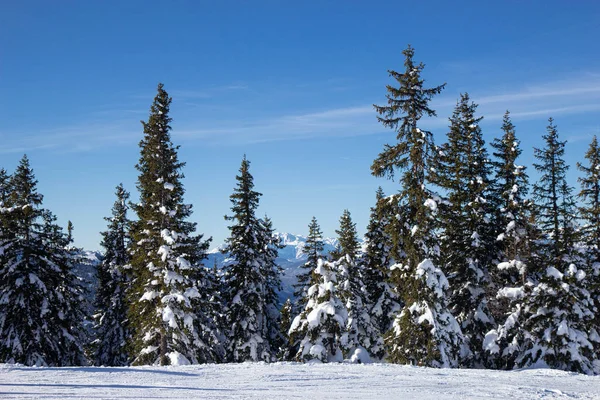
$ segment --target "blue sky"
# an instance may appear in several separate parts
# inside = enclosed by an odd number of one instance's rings
[[[320,1],[215,1],[26,1],[0,1],[0,165],[12,171],[24,152],[31,158],[47,206],[57,214],[60,222],[74,221],[76,244],[95,250],[114,199],[114,187],[122,181],[135,197],[136,164],[142,132],[140,120],[145,119],[159,81],[172,96],[173,142],[181,145],[180,158],[185,162],[186,201],[193,203],[199,231],[214,237],[214,245],[223,241],[228,232],[223,216],[229,212],[229,198],[243,153],[248,155],[257,190],[263,193],[259,212],[269,214],[278,230],[305,234],[311,217],[315,214],[326,235],[333,236],[342,210],[348,208],[363,234],[377,186],[381,185],[388,194],[398,189],[397,183],[371,177],[369,167],[383,145],[393,142],[396,134],[377,125],[372,103],[383,104],[389,69],[402,70],[402,51],[409,42],[416,50],[416,59],[425,63],[424,77],[431,86],[447,82],[447,89],[433,102],[439,117],[424,122],[440,144],[447,130],[447,120],[460,93],[468,91],[484,118],[482,125],[487,142],[499,134],[502,113],[510,108],[524,151],[522,164],[532,164],[532,146],[540,146],[549,115],[554,117],[562,137],[569,140],[566,158],[572,166],[570,177],[576,185],[575,161],[580,160],[593,134],[600,134],[600,6],[597,2],[531,1],[482,2]]]

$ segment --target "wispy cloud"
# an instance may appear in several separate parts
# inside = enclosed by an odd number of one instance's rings
[[[199,141],[214,145],[230,145],[330,137],[347,137],[380,133],[389,131],[378,123],[372,105],[381,99],[368,100],[351,106],[282,113],[270,112],[268,108],[255,107],[260,114],[246,113],[246,117],[229,117],[239,115],[237,105],[225,100],[220,102],[207,101],[205,105],[194,104],[193,99],[207,99],[216,91],[245,90],[249,87],[240,83],[203,90],[172,90],[172,96],[183,99],[179,106],[187,108],[189,112],[181,114],[174,124],[173,135],[177,141]],[[513,91],[497,92],[480,88],[470,93],[472,100],[479,104],[479,114],[484,116],[486,121],[499,121],[508,108],[515,119],[531,119],[562,115],[594,113],[600,110],[600,76],[589,73],[580,75],[577,79],[551,81],[533,86],[515,87]],[[128,145],[136,143],[141,133],[138,121],[131,115],[147,113],[140,108],[123,105],[123,107],[105,108],[95,113],[92,123],[81,122],[76,125],[43,130],[32,133],[24,132],[1,132],[0,153],[30,151],[28,150],[83,151],[105,146]],[[422,126],[435,132],[448,125],[448,120],[459,94],[446,92],[431,104],[438,112],[438,117],[424,120]],[[251,98],[252,90],[244,93]],[[273,104],[273,98],[268,103]]]

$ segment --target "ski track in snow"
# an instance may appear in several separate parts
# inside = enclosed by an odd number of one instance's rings
[[[46,398],[59,399],[160,399],[167,398],[190,399],[194,398],[211,399],[404,399],[600,399],[600,376],[589,376],[547,369],[515,371],[435,369],[385,364],[354,365],[350,364],[246,363],[233,364],[157,367],[132,367],[114,368],[92,367],[42,368],[0,365],[0,399]]]

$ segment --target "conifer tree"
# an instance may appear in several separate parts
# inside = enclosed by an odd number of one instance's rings
[[[301,267],[304,272],[297,275],[297,282],[294,286],[295,307],[295,311],[299,313],[305,307],[307,300],[307,289],[315,283],[312,278],[312,272],[316,268],[318,260],[321,256],[324,248],[321,229],[314,215],[308,227],[310,232],[304,245],[303,251],[307,256],[307,262],[303,265]]]
[[[276,355],[278,350],[284,342],[284,338],[281,334],[281,326],[280,305],[278,296],[278,292],[282,289],[281,284],[281,275],[283,270],[277,263],[278,252],[282,247],[280,237],[276,234],[270,218],[265,215],[264,219],[259,220],[261,224],[261,229],[259,237],[259,247],[262,251],[262,276],[265,296],[264,296],[266,324],[266,335],[272,354],[272,360],[276,360]]]
[[[385,198],[382,188],[379,187],[376,193],[376,206],[371,208],[370,219],[365,236],[365,252],[361,261],[363,268],[363,281],[365,286],[367,302],[370,312],[371,318],[381,335],[387,332],[392,328],[392,323],[401,306],[400,299],[391,284],[391,274],[390,267],[393,263],[391,238],[388,232],[390,213],[385,209],[389,199]]]
[[[505,289],[506,295],[520,299],[506,323],[488,334],[484,346],[491,352],[502,356],[509,367],[526,367],[534,365],[546,365],[553,368],[586,373],[593,373],[594,349],[600,341],[600,337],[593,326],[594,310],[593,300],[585,287],[586,270],[577,267],[581,262],[574,250],[575,240],[572,217],[573,203],[565,175],[568,168],[563,158],[565,142],[559,141],[556,127],[550,118],[547,133],[543,137],[547,145],[542,149],[535,149],[534,155],[541,162],[534,165],[542,174],[535,186],[535,196],[537,200],[538,223],[544,236],[540,242],[541,254],[535,260],[535,264],[527,266],[529,279],[522,287]]]
[[[291,358],[298,351],[293,352],[293,348],[290,342],[289,331],[291,326],[293,315],[293,305],[290,299],[288,298],[282,307],[280,313],[280,335],[282,339],[282,343],[279,349],[277,360],[282,361],[289,361]]]
[[[233,215],[224,217],[233,223],[229,228],[231,232],[224,252],[229,253],[231,260],[224,268],[225,302],[228,306],[226,318],[228,343],[227,348],[228,360],[235,362],[252,361],[274,361],[278,348],[274,346],[274,335],[279,329],[277,322],[276,291],[280,284],[279,275],[280,271],[275,262],[278,244],[274,237],[270,221],[258,219],[255,214],[261,194],[255,191],[253,178],[249,171],[250,162],[244,156],[240,169],[240,174],[236,176],[237,184],[231,197]]]
[[[572,191],[566,180],[566,173],[570,167],[564,161],[564,149],[566,141],[559,141],[557,128],[551,117],[547,129],[547,134],[543,136],[546,146],[542,149],[534,148],[534,157],[540,161],[533,166],[542,174],[539,180],[534,186],[534,195],[538,212],[539,225],[548,238],[546,255],[550,265],[559,270],[564,266],[565,256],[571,253],[575,242],[571,227],[573,220],[574,205]]]
[[[93,344],[93,358],[95,365],[106,366],[123,366],[128,364],[129,358],[126,348],[129,332],[126,322],[127,316],[127,303],[125,297],[125,291],[129,283],[127,270],[129,269],[130,256],[128,250],[130,240],[129,235],[130,222],[127,216],[129,194],[120,183],[116,188],[116,200],[112,208],[111,217],[104,218],[108,223],[107,230],[101,233],[102,237],[101,245],[105,251],[97,271],[98,285],[95,304],[95,333],[96,339]]]
[[[591,294],[595,302],[596,312],[596,316],[600,308],[600,147],[595,135],[585,155],[587,166],[581,163],[577,163],[577,167],[584,175],[578,179],[581,186],[581,190],[578,195],[581,202],[579,209],[580,215],[583,221],[583,225],[581,229],[582,238],[586,248],[587,259],[588,287]],[[600,327],[600,316],[596,317],[595,325]]]
[[[497,245],[497,251],[500,267],[490,269],[491,280],[496,289],[523,284],[523,275],[528,256],[531,252],[529,248],[530,241],[527,237],[529,226],[528,218],[530,205],[527,199],[529,185],[525,167],[517,163],[521,153],[520,144],[516,136],[515,128],[507,111],[503,118],[502,128],[503,133],[501,138],[496,138],[492,143],[494,159],[492,163],[495,172],[490,199],[495,211],[493,215],[493,223],[497,228],[495,233]],[[492,301],[492,308],[496,318],[500,318],[507,310],[507,305]]]
[[[37,192],[37,183],[27,157],[24,156],[10,180],[10,192],[5,209],[5,227],[3,249],[0,259],[0,361],[5,362],[16,362],[28,365],[53,366],[86,365],[83,347],[83,332],[82,325],[84,314],[82,307],[83,299],[82,289],[72,271],[73,264],[67,237],[56,223],[56,218],[49,210],[42,208],[43,196]]]
[[[144,136],[140,143],[140,159],[136,167],[140,173],[137,185],[140,195],[140,202],[131,206],[139,219],[132,224],[131,259],[132,286],[128,292],[129,311],[128,318],[132,334],[129,347],[134,364],[182,364],[213,361],[213,350],[205,345],[205,337],[210,332],[203,332],[198,323],[198,311],[203,309],[200,303],[205,277],[201,262],[206,256],[209,241],[202,241],[202,235],[194,235],[196,224],[185,220],[192,214],[191,205],[183,203],[184,188],[182,183],[184,163],[178,160],[177,147],[172,144],[170,133],[172,120],[169,114],[171,99],[160,83],[157,94],[151,106],[148,122],[143,122]]]
[[[491,266],[494,245],[490,220],[490,210],[487,199],[489,192],[489,160],[479,124],[483,117],[475,117],[477,105],[471,102],[468,94],[462,94],[450,120],[450,130],[448,134],[448,142],[442,146],[439,155],[435,159],[435,167],[430,178],[445,191],[448,201],[440,205],[441,222],[444,232],[442,243],[441,263],[447,275],[450,287],[449,306],[460,325],[470,350],[469,358],[461,361],[463,366],[481,366],[483,361],[481,349],[485,334],[494,327],[493,319],[487,305],[487,297],[485,291],[489,277],[488,272]]]
[[[0,168],[0,207],[6,207],[10,193],[10,188],[9,184],[10,180],[10,177],[7,172],[4,168]]]
[[[340,248],[340,257],[348,256],[353,259],[356,259],[358,251],[360,247],[357,236],[356,225],[352,220],[350,212],[346,208],[340,218],[340,227],[335,231],[338,236],[338,241]]]
[[[348,315],[346,308],[338,294],[336,287],[337,279],[336,267],[333,263],[325,261],[320,258],[313,273],[316,283],[308,289],[308,299],[304,311],[295,317],[289,330],[290,342],[299,344],[294,359],[305,362],[313,360],[324,362],[341,362],[343,358],[343,353],[347,351],[348,336],[346,330]]]
[[[352,221],[350,212],[345,209],[340,219],[340,227],[337,231],[340,248],[340,257],[334,264],[338,271],[338,284],[337,288],[340,297],[345,304],[348,315],[346,328],[347,336],[347,358],[354,362],[369,362],[372,357],[380,359],[384,354],[384,348],[381,334],[372,320],[369,311],[367,293],[363,279],[362,266],[359,262],[358,254],[359,246],[356,228],[356,224]]]
[[[373,175],[393,179],[397,171],[402,173],[396,217],[402,222],[398,231],[394,232],[393,243],[401,243],[402,251],[397,251],[395,282],[398,291],[403,298],[405,305],[386,338],[389,360],[394,362],[436,366],[455,366],[463,344],[463,338],[458,325],[448,310],[444,292],[447,288],[447,281],[442,271],[434,264],[439,256],[439,242],[436,234],[433,214],[437,209],[436,198],[426,186],[434,144],[431,132],[421,129],[419,120],[424,116],[436,116],[435,111],[429,107],[430,100],[442,91],[445,85],[425,89],[421,75],[424,65],[413,62],[414,50],[409,46],[403,53],[405,57],[405,71],[401,73],[390,69],[389,74],[398,82],[398,87],[387,86],[388,105],[375,107],[379,121],[385,126],[395,130],[397,143],[393,145],[385,145],[384,150],[374,161],[371,167]]]

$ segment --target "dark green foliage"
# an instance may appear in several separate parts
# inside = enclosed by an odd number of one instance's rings
[[[231,256],[231,261],[224,268],[224,299],[228,307],[226,312],[227,356],[228,360],[236,362],[251,361],[274,361],[279,344],[278,309],[276,292],[280,285],[280,268],[275,264],[279,243],[273,233],[271,222],[267,219],[261,220],[255,216],[261,194],[254,190],[253,178],[249,171],[250,162],[244,156],[240,169],[240,174],[236,176],[237,184],[231,197],[233,215],[224,217],[234,223],[229,227],[230,233],[225,250]]]
[[[581,204],[578,210],[583,221],[583,225],[581,228],[582,239],[586,247],[588,269],[586,270],[588,274],[588,287],[595,302],[596,311],[595,324],[596,327],[600,326],[600,294],[600,146],[595,135],[585,155],[587,166],[581,163],[577,163],[577,167],[584,175],[578,179],[582,189],[579,194]]]
[[[407,362],[423,365],[453,365],[462,337],[454,319],[447,311],[444,292],[447,288],[447,282],[440,270],[433,263],[439,257],[439,243],[435,229],[435,215],[437,203],[426,186],[432,153],[435,148],[431,132],[419,128],[419,121],[424,116],[436,116],[435,111],[429,107],[429,101],[443,90],[444,85],[425,89],[421,73],[425,65],[413,63],[414,50],[409,46],[403,53],[405,57],[405,72],[388,71],[397,82],[399,87],[387,86],[387,106],[374,106],[379,115],[378,120],[385,126],[397,131],[396,145],[385,145],[384,150],[374,161],[371,167],[373,175],[394,178],[396,171],[401,171],[401,190],[394,198],[398,203],[392,208],[397,213],[392,216],[400,222],[392,240],[394,244],[395,267],[394,282],[403,299],[405,305],[392,331],[386,336],[389,358],[391,362]],[[435,314],[430,327],[424,324],[423,316],[429,309]],[[425,354],[421,349],[439,349]]]
[[[479,124],[483,117],[475,117],[477,105],[470,101],[468,94],[462,94],[450,120],[450,130],[447,136],[449,140],[440,149],[435,159],[431,178],[446,194],[448,200],[439,205],[441,221],[444,232],[441,249],[441,262],[450,283],[449,306],[460,325],[471,352],[470,358],[462,361],[463,366],[481,366],[484,361],[481,355],[481,350],[484,336],[495,325],[488,309],[485,288],[488,284],[488,272],[492,265],[494,249],[493,233],[490,217],[491,211],[488,203],[490,166],[487,153]]]
[[[131,261],[132,284],[128,293],[129,308],[128,315],[132,334],[129,345],[130,354],[135,364],[169,364],[173,360],[180,362],[212,362],[215,356],[212,348],[206,346],[206,336],[210,336],[212,332],[205,332],[199,324],[198,312],[203,312],[200,293],[204,290],[205,272],[200,263],[205,258],[209,241],[202,241],[202,235],[194,235],[196,224],[185,220],[192,214],[191,206],[183,203],[184,188],[182,183],[184,163],[178,160],[177,149],[171,142],[169,110],[171,99],[160,83],[151,108],[148,122],[143,122],[144,136],[140,143],[140,159],[136,167],[140,173],[137,185],[140,195],[140,202],[131,206],[139,219],[132,224]]]
[[[493,224],[496,228],[493,236],[496,237],[497,257],[501,263],[513,263],[513,268],[491,268],[490,274],[493,285],[489,293],[492,294],[500,288],[524,284],[523,276],[530,253],[531,238],[528,234],[532,225],[529,220],[531,208],[527,196],[529,185],[525,167],[517,163],[522,152],[508,110],[503,117],[502,136],[494,140],[492,144],[494,159],[492,163],[494,170],[494,178],[491,190],[490,203],[493,207]],[[494,299],[490,304],[495,317],[501,319],[508,311],[508,303],[501,299]]]
[[[352,222],[351,215],[348,210],[344,210],[340,220],[340,225],[339,229],[335,231],[338,236],[338,241],[340,248],[340,258],[347,256],[353,259],[356,259],[358,251],[360,247],[357,236],[356,224]]]
[[[367,302],[373,322],[381,334],[391,329],[394,318],[401,306],[399,297],[391,285],[391,274],[390,267],[393,261],[391,253],[393,245],[391,235],[388,231],[390,224],[390,219],[394,214],[390,214],[386,207],[389,203],[389,199],[384,196],[383,190],[379,187],[376,194],[376,206],[371,208],[370,219],[365,236],[366,246],[365,253],[362,258],[361,262],[363,266],[363,280],[365,287]]]
[[[582,203],[579,209],[579,213],[585,224],[581,229],[584,241],[588,247],[587,250],[593,262],[600,262],[600,148],[596,136],[594,136],[586,153],[585,152],[586,165],[578,162],[577,167],[584,175],[578,179],[581,186],[581,190],[578,195]]]
[[[290,341],[289,331],[291,326],[293,315],[293,306],[291,300],[288,298],[282,307],[280,311],[280,335],[282,339],[282,343],[279,349],[277,359],[280,361],[287,361],[291,360],[292,356],[296,354],[297,348],[295,350]]]
[[[116,200],[112,208],[112,216],[104,219],[108,222],[107,230],[101,233],[102,237],[101,245],[104,249],[104,254],[97,271],[98,285],[95,304],[95,331],[96,339],[93,344],[93,359],[95,365],[110,366],[123,366],[128,364],[129,357],[125,348],[129,333],[126,323],[127,315],[127,305],[125,297],[125,291],[130,283],[128,273],[130,257],[128,250],[130,240],[129,235],[130,222],[127,216],[129,194],[120,183],[116,189]]]
[[[306,240],[303,251],[307,256],[307,262],[301,266],[303,272],[297,275],[298,282],[294,285],[295,311],[299,313],[303,309],[306,304],[307,298],[307,289],[315,283],[312,273],[316,267],[324,247],[321,230],[316,218],[314,216],[309,225],[309,233]]]
[[[61,366],[86,364],[83,348],[83,333],[82,324],[84,317],[82,288],[72,271],[74,261],[68,238],[56,223],[56,219],[50,211],[42,208],[42,195],[37,192],[37,183],[28,160],[24,155],[9,183],[10,191],[3,210],[2,252],[0,256],[0,361],[5,362],[15,362],[31,365]]]
[[[565,257],[571,255],[575,241],[575,234],[573,224],[575,206],[571,187],[567,184],[566,175],[569,167],[564,160],[564,149],[566,141],[559,141],[557,128],[551,117],[547,129],[547,134],[543,136],[546,146],[542,149],[534,148],[534,156],[540,162],[533,165],[542,174],[539,180],[534,186],[534,197],[536,201],[539,228],[547,235],[545,256],[549,264],[560,270],[564,267]]]

